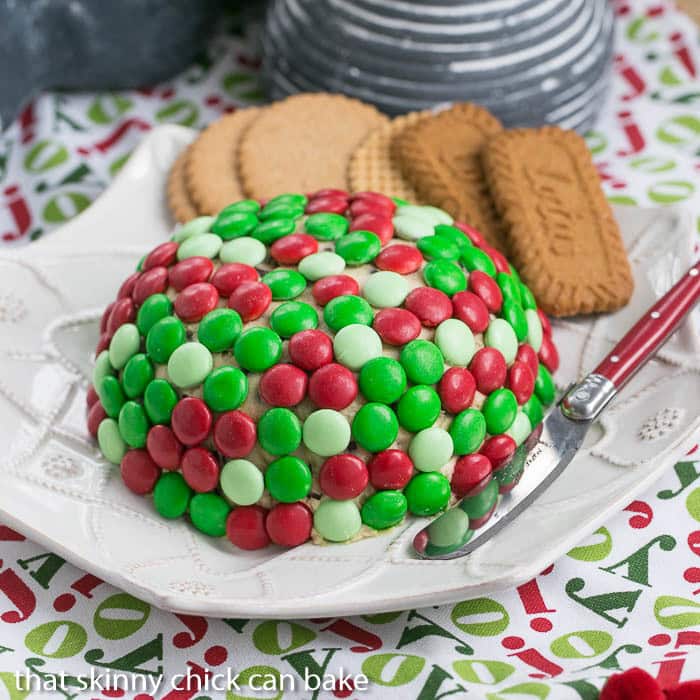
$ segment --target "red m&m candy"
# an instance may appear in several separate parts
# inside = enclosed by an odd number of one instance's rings
[[[188,485],[195,491],[201,493],[209,492],[216,488],[219,478],[220,469],[217,460],[209,450],[199,447],[187,450],[184,454],[181,461],[181,467],[183,476]]]
[[[455,221],[453,225],[464,233],[475,246],[482,248],[485,244],[485,240],[482,234],[474,228],[461,222]]]
[[[140,275],[134,286],[132,297],[135,304],[139,306],[151,295],[164,292],[168,284],[168,270],[164,267],[160,266],[152,268]]]
[[[219,295],[216,288],[212,284],[205,282],[198,282],[187,287],[176,296],[174,303],[174,309],[176,314],[186,323],[192,323],[200,321],[205,315],[217,307],[219,299]]]
[[[339,296],[348,295],[359,295],[359,285],[355,279],[347,275],[330,275],[319,280],[312,286],[312,294],[314,298],[319,305],[324,306],[334,298]]]
[[[213,437],[216,447],[221,454],[232,459],[246,457],[254,448],[257,437],[256,423],[243,411],[235,410],[221,414],[214,425]]]
[[[551,335],[544,335],[539,353],[539,359],[546,368],[552,373],[556,372],[560,364],[559,354],[556,347],[551,340]]]
[[[475,495],[483,490],[488,484],[492,476],[492,466],[490,461],[486,455],[482,454],[470,454],[459,458],[455,464],[451,480],[452,489],[458,497],[469,497]]]
[[[341,410],[347,407],[356,398],[358,391],[358,385],[355,376],[348,368],[336,363],[329,363],[316,370],[310,378],[308,391],[310,399],[320,408],[326,408],[336,410]]]
[[[162,244],[158,246],[148,254],[144,260],[142,267],[144,272],[152,268],[160,266],[169,267],[175,260],[178,248],[178,243],[171,241]]]
[[[388,449],[374,455],[367,465],[371,484],[377,489],[401,490],[408,484],[413,473],[413,463],[408,454],[398,449]]]
[[[179,467],[184,449],[183,445],[177,438],[171,429],[164,425],[155,425],[148,431],[146,447],[150,456],[157,465],[163,469],[170,470],[174,470]]]
[[[310,509],[302,502],[278,503],[268,513],[265,522],[266,531],[273,543],[283,546],[291,547],[300,545],[307,541],[311,534],[313,519]]]
[[[196,283],[208,281],[214,269],[214,263],[208,258],[200,256],[196,256],[180,261],[169,269],[169,281],[171,286],[177,291],[181,291],[188,286]]]
[[[88,431],[93,437],[97,437],[97,432],[100,424],[107,416],[105,411],[99,401],[92,404],[88,411],[87,424]]]
[[[515,441],[509,435],[501,434],[487,439],[481,447],[480,452],[488,458],[494,470],[497,470],[505,465],[512,457],[516,449]]]
[[[420,251],[415,247],[402,244],[396,244],[386,248],[375,258],[374,263],[379,269],[386,271],[390,271],[405,275],[410,274],[418,270],[422,266],[424,259]]]
[[[318,243],[316,239],[308,234],[297,233],[284,236],[273,243],[270,249],[271,256],[281,265],[294,265],[304,258],[318,251]]]
[[[252,266],[242,263],[227,263],[220,266],[216,271],[212,277],[211,282],[218,291],[221,296],[228,297],[244,282],[254,282],[258,280],[258,273]]]
[[[254,550],[266,547],[270,542],[270,538],[265,527],[265,521],[267,512],[263,507],[256,505],[235,507],[227,517],[226,526],[226,533],[228,538],[235,546],[245,550]]]
[[[211,413],[208,407],[201,399],[194,397],[185,397],[176,404],[171,414],[171,424],[173,431],[180,442],[187,446],[197,445],[207,438],[211,427],[212,419]]]
[[[368,471],[366,465],[359,457],[349,454],[339,454],[328,458],[323,464],[319,474],[320,487],[324,494],[336,500],[344,500],[354,498],[364,491],[368,482]]]
[[[106,331],[111,337],[123,324],[132,322],[135,317],[135,307],[131,298],[126,297],[117,300],[112,306],[111,311],[106,326]]]
[[[384,215],[372,213],[365,213],[353,218],[349,227],[349,231],[354,231],[363,230],[375,233],[384,247],[392,238],[394,234],[394,228],[393,223],[390,217]]]
[[[313,371],[333,360],[333,348],[331,339],[322,331],[314,329],[308,329],[295,334],[289,339],[288,350],[290,358],[295,365],[306,371]]]
[[[373,322],[373,328],[379,335],[384,342],[390,345],[401,346],[406,344],[420,335],[421,329],[421,324],[417,316],[413,313],[405,309],[397,308],[387,308],[379,311],[375,316]]]
[[[134,272],[124,281],[118,290],[117,299],[120,299],[126,297],[130,297],[133,293],[134,288],[137,281],[142,274],[139,272]]]
[[[476,383],[474,378],[470,371],[465,368],[457,367],[450,367],[443,375],[438,386],[438,391],[443,409],[450,413],[456,414],[469,407],[473,401],[476,389]]]
[[[260,396],[269,404],[273,406],[286,407],[295,406],[303,400],[306,394],[308,381],[306,373],[294,365],[288,364],[278,364],[270,368],[263,373],[259,385]]]
[[[499,388],[504,386],[506,380],[507,370],[507,366],[504,358],[501,352],[495,348],[485,347],[477,351],[472,359],[469,368],[476,382],[477,389],[483,394],[489,394]]]
[[[536,377],[539,369],[539,362],[538,357],[533,348],[528,344],[521,344],[518,349],[516,356],[516,361],[521,362],[528,366],[533,376]]]
[[[248,281],[239,285],[229,298],[228,306],[238,312],[244,322],[252,321],[258,318],[267,310],[272,300],[272,293],[269,287],[265,284],[261,282],[256,282]]]
[[[160,474],[160,470],[145,449],[133,449],[126,452],[120,464],[120,470],[123,482],[132,492],[141,495],[148,493],[152,491]]]
[[[501,309],[503,302],[503,297],[500,288],[493,278],[480,270],[473,270],[469,276],[469,287],[471,291],[481,298],[489,311],[496,313]]]
[[[405,303],[405,308],[415,314],[423,325],[427,327],[435,327],[448,318],[452,316],[453,308],[449,297],[443,292],[437,289],[426,287],[419,287],[411,291],[406,298]]]
[[[534,390],[535,380],[535,376],[533,375],[529,366],[523,362],[515,360],[508,371],[508,380],[507,385],[511,390],[515,396],[518,404],[523,405],[528,401]]]

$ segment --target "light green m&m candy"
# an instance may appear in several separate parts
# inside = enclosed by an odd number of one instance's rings
[[[179,261],[192,257],[206,257],[212,259],[217,256],[222,246],[222,241],[221,237],[212,233],[203,233],[203,234],[188,238],[181,243],[177,252],[177,257]]]
[[[172,237],[173,240],[180,243],[189,238],[201,235],[208,232],[215,219],[213,216],[201,216],[193,219],[179,227],[175,232]]]
[[[527,341],[536,352],[540,351],[543,340],[543,331],[540,319],[535,309],[529,308],[525,310],[525,315],[527,326]]]
[[[202,344],[198,342],[189,342],[180,346],[173,352],[168,361],[168,375],[173,384],[180,388],[189,388],[202,383],[213,368],[213,359],[210,351]]]
[[[430,524],[428,532],[430,544],[436,547],[449,547],[458,545],[465,541],[465,536],[469,530],[469,517],[464,511],[459,508],[453,508],[435,520]]]
[[[361,515],[355,503],[351,500],[340,501],[327,498],[323,498],[314,512],[314,527],[323,538],[332,542],[344,542],[358,534],[362,524]]]
[[[515,419],[511,426],[506,430],[506,434],[510,435],[513,439],[517,446],[520,446],[532,432],[532,426],[526,413],[522,411],[518,411]]]
[[[382,355],[382,341],[378,334],[369,326],[354,323],[340,329],[336,334],[333,340],[333,348],[336,361],[354,371],[360,370],[368,362],[374,358]]]
[[[475,351],[475,341],[471,329],[463,322],[453,317],[440,323],[435,332],[434,341],[447,363],[453,366],[465,367],[470,363]]]
[[[345,268],[346,262],[340,255],[330,251],[321,251],[304,257],[298,264],[298,270],[305,278],[311,281],[315,281],[327,276],[334,275],[342,273]]]
[[[263,327],[254,327],[246,330],[239,336],[234,345],[234,355],[238,363],[243,368],[255,372],[262,372],[278,362],[282,353],[282,341],[278,334],[271,329]]]
[[[498,349],[503,355],[507,365],[510,366],[514,361],[516,357],[518,349],[518,340],[515,332],[512,326],[504,319],[497,318],[491,321],[484,335],[484,345]]]
[[[434,225],[422,218],[413,216],[410,214],[402,214],[401,211],[404,207],[400,207],[397,214],[393,217],[392,221],[396,232],[399,237],[405,240],[416,241],[421,238],[433,235],[434,231]]]
[[[395,272],[389,271],[381,271],[371,274],[364,284],[362,292],[364,296],[372,306],[380,308],[398,307],[403,303],[409,291],[409,286],[407,280],[401,275]]]
[[[254,267],[262,263],[265,259],[267,255],[267,248],[263,243],[251,237],[245,236],[225,243],[221,248],[219,255],[222,262],[227,263],[231,263],[235,262],[247,264]]]
[[[262,496],[264,492],[264,477],[260,469],[250,461],[243,459],[237,459],[226,462],[221,471],[219,485],[224,495],[234,504],[243,506],[255,504]]]
[[[97,438],[99,447],[105,459],[114,464],[120,464],[128,448],[126,443],[121,435],[117,421],[112,418],[105,418],[99,425],[97,433]]]
[[[116,369],[120,369],[124,367],[130,358],[138,352],[140,347],[141,337],[138,329],[136,325],[130,323],[126,323],[119,327],[112,338],[109,348],[109,359],[112,366]]]
[[[438,471],[448,463],[453,456],[454,450],[452,438],[448,432],[438,427],[432,427],[419,431],[413,438],[409,446],[409,455],[413,461],[415,468],[421,471]]]
[[[306,419],[303,425],[303,441],[307,448],[319,456],[328,457],[343,452],[349,444],[351,436],[351,429],[347,420],[340,412],[329,409],[320,409],[310,414]]]
[[[92,383],[96,390],[97,390],[106,376],[114,374],[114,369],[111,364],[109,357],[109,350],[103,350],[96,358],[92,376]]]

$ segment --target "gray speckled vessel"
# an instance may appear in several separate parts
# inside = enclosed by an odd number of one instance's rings
[[[105,0],[0,0],[0,128],[9,123],[28,99],[41,90],[51,88],[90,89],[118,89],[156,83],[185,68],[202,49],[221,5],[221,0],[120,0],[116,3]]]
[[[273,0],[269,7],[263,39],[265,82],[273,99],[300,91],[338,91],[370,102],[392,115],[457,101],[474,101],[487,107],[508,126],[534,126],[549,122],[580,130],[590,127],[604,98],[609,80],[613,42],[613,11],[607,0],[300,0]]]

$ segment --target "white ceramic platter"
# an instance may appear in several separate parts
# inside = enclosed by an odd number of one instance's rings
[[[406,526],[353,545],[312,546],[245,553],[220,540],[203,537],[183,521],[169,522],[157,516],[149,499],[133,496],[121,483],[118,470],[101,459],[84,426],[85,394],[100,313],[143,252],[165,239],[171,227],[163,196],[168,166],[194,133],[177,127],[159,127],[144,141],[106,193],[82,215],[48,238],[0,258],[0,519],[88,571],[162,608],[185,613],[237,617],[304,617],[385,611],[454,601],[519,584],[542,570],[629,502],[679,459],[700,429],[700,381],[697,324],[687,324],[637,376],[605,416],[589,443],[550,490],[513,524],[470,557],[448,562],[421,562],[410,557],[409,542],[426,520],[411,519]],[[602,318],[556,324],[555,338],[561,351],[560,383],[571,381],[592,368],[648,305],[666,290],[690,263],[691,223],[677,210],[617,210],[634,267],[637,286],[633,302],[624,310]]]

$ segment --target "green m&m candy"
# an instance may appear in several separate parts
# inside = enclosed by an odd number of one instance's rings
[[[213,359],[210,351],[202,344],[198,342],[187,342],[174,350],[168,361],[168,376],[174,385],[180,388],[189,388],[201,384],[213,368]]]
[[[379,253],[381,249],[381,243],[376,234],[368,231],[357,230],[347,234],[338,240],[335,245],[335,252],[343,258],[347,264],[355,266],[366,264],[375,258]]]
[[[547,405],[551,404],[554,400],[556,393],[556,389],[551,375],[545,366],[540,363],[538,369],[538,373],[535,382],[535,394],[542,404]]]
[[[283,338],[288,338],[300,331],[317,328],[318,324],[318,315],[314,307],[304,302],[290,301],[282,304],[275,309],[271,315],[270,320],[271,328]]]
[[[398,307],[403,303],[409,292],[409,286],[404,276],[392,271],[380,271],[372,274],[365,282],[363,288],[363,295],[372,306],[380,308]]]
[[[117,421],[112,418],[105,418],[99,425],[97,433],[97,438],[99,447],[104,457],[110,462],[114,464],[120,464],[128,448],[126,443],[121,435]]]
[[[164,517],[170,519],[174,519],[180,517],[186,513],[192,494],[192,489],[188,486],[180,472],[172,471],[164,471],[157,481],[153,491],[153,499],[154,505],[159,514]]]
[[[469,408],[456,415],[450,426],[449,431],[453,441],[455,454],[460,455],[470,454],[477,451],[481,447],[486,435],[486,422],[483,414],[475,408]]]
[[[504,300],[509,300],[520,303],[520,283],[509,273],[498,272],[495,279],[502,293]]]
[[[416,469],[420,471],[438,471],[448,463],[452,457],[454,452],[453,441],[448,431],[434,426],[420,431],[412,438],[408,451]]]
[[[491,321],[484,335],[484,343],[486,346],[493,347],[500,351],[503,355],[507,365],[510,366],[516,358],[518,347],[518,340],[515,331],[509,322],[500,318],[496,318]]]
[[[399,362],[390,358],[381,356],[370,360],[362,366],[359,376],[359,386],[362,393],[368,401],[380,402],[389,404],[398,400],[405,391],[407,381],[405,371]]]
[[[180,245],[177,252],[177,259],[181,261],[188,258],[195,257],[206,257],[212,259],[218,255],[222,245],[222,240],[220,236],[212,233],[203,233],[203,234],[187,238]]]
[[[303,215],[304,211],[304,206],[300,204],[295,204],[280,202],[277,203],[273,202],[266,205],[259,214],[259,220],[264,221],[279,219],[296,219]]]
[[[245,400],[248,393],[248,381],[246,376],[239,368],[232,366],[222,366],[213,370],[206,378],[203,385],[203,398],[208,407],[214,412],[222,412],[237,409]]]
[[[186,338],[186,331],[182,321],[174,316],[169,316],[160,320],[151,328],[146,337],[146,350],[148,355],[155,363],[162,364],[166,364],[174,350],[185,342]]]
[[[349,222],[344,216],[334,213],[316,213],[310,215],[304,223],[305,231],[319,240],[328,241],[339,239],[347,233],[349,226]]]
[[[361,297],[354,295],[341,295],[330,300],[324,309],[324,320],[331,330],[336,332],[348,325],[355,324],[371,325],[374,317],[372,309],[369,303]]]
[[[141,340],[139,331],[136,325],[127,323],[119,327],[112,338],[109,347],[109,359],[111,364],[115,369],[119,369],[123,368],[131,357],[138,352]]]
[[[389,447],[395,441],[398,434],[398,421],[394,412],[390,407],[382,403],[371,402],[364,405],[358,410],[352,422],[352,435],[359,445],[370,452],[379,452]]]
[[[142,396],[147,386],[154,379],[154,371],[152,363],[145,354],[140,353],[135,355],[129,360],[124,368],[122,375],[122,386],[127,397],[131,399]]]
[[[360,512],[352,500],[339,501],[328,498],[323,498],[314,513],[314,527],[323,538],[332,542],[344,542],[355,536],[360,530],[362,523]]]
[[[236,459],[228,462],[223,466],[220,476],[220,487],[226,498],[236,505],[251,505],[255,503],[264,495],[264,477],[260,469],[250,461],[243,459]]]
[[[544,414],[542,404],[535,394],[533,393],[529,400],[522,406],[522,410],[528,418],[533,427],[537,426],[542,421]]]
[[[130,447],[137,448],[144,447],[150,425],[143,407],[141,404],[132,400],[126,402],[120,410],[118,420],[119,430],[124,440]]]
[[[122,407],[126,400],[121,384],[117,378],[111,374],[102,379],[101,384],[96,389],[102,405],[107,415],[111,418],[117,418]]]
[[[514,394],[510,389],[502,388],[494,391],[487,397],[483,405],[482,409],[486,423],[486,428],[489,434],[496,435],[506,432],[511,426],[515,420],[517,413],[518,405]]]
[[[414,432],[427,428],[433,425],[441,413],[441,403],[439,395],[432,387],[424,385],[417,385],[410,388],[400,399],[397,409],[399,422],[407,430]]]
[[[447,260],[433,260],[424,267],[422,272],[425,283],[429,286],[440,290],[449,296],[451,296],[460,291],[466,290],[467,286],[466,276],[460,267],[456,264]]]
[[[418,516],[424,516],[433,515],[446,507],[449,501],[450,493],[450,484],[447,478],[439,472],[426,472],[415,475],[407,485],[404,491],[409,512]]]
[[[239,336],[234,345],[234,355],[239,365],[244,369],[255,372],[262,372],[278,362],[282,352],[282,342],[278,334],[269,328],[261,327],[254,327],[246,330]]]
[[[488,514],[494,507],[498,498],[499,490],[499,482],[492,478],[484,489],[476,495],[469,497],[463,499],[459,506],[462,511],[468,515],[470,520],[479,520]]]
[[[295,456],[284,456],[270,463],[267,468],[264,477],[266,486],[272,497],[280,502],[291,503],[305,498],[311,489],[312,479],[311,472],[307,464]]]
[[[448,241],[454,245],[459,251],[461,255],[467,248],[472,247],[472,244],[468,237],[459,229],[454,226],[445,224],[439,224],[434,228],[435,235]]]
[[[329,251],[320,251],[322,252],[313,253],[303,258],[298,265],[299,272],[307,279],[311,281],[315,281],[328,276],[342,273],[346,264],[344,259],[336,253]]]
[[[400,354],[400,361],[405,370],[409,380],[417,384],[435,384],[440,380],[444,372],[444,360],[442,354],[437,346],[429,341],[422,339],[416,339],[405,345]]]
[[[294,452],[301,444],[302,432],[301,423],[295,413],[286,408],[276,407],[265,412],[259,420],[257,428],[258,438],[261,446],[269,453],[275,455],[284,455]]]
[[[363,522],[370,527],[379,530],[391,527],[402,521],[407,511],[407,502],[406,498],[402,492],[397,490],[386,490],[377,492],[368,498],[363,505],[361,511],[361,517]]]
[[[268,200],[266,207],[278,207],[280,206],[305,208],[308,201],[308,199],[306,195],[299,193],[282,193],[284,194],[277,195]]]
[[[462,262],[469,271],[479,270],[487,274],[492,277],[496,277],[497,271],[496,266],[488,254],[475,246],[471,246],[462,252]]]
[[[354,371],[359,370],[369,361],[382,355],[382,343],[378,333],[368,326],[357,324],[351,324],[340,329],[333,340],[333,349],[337,362]]]
[[[347,420],[340,412],[329,409],[320,409],[310,414],[303,423],[302,439],[306,447],[317,455],[327,457],[343,452],[349,444],[351,436],[351,429]]]
[[[158,294],[150,295],[140,307],[137,315],[136,324],[141,334],[145,336],[156,323],[163,318],[172,314],[172,303],[168,297],[164,294]]]
[[[525,310],[536,310],[537,306],[534,296],[529,288],[521,282],[519,285],[520,289],[520,293],[521,301],[522,305]]]
[[[269,287],[272,293],[272,300],[284,300],[293,299],[302,294],[306,287],[306,280],[303,275],[294,270],[279,269],[269,272],[263,276],[261,281]]]
[[[293,232],[297,226],[294,218],[289,218],[281,218],[269,219],[260,223],[250,232],[250,236],[258,240],[268,246],[278,239]]]
[[[197,338],[199,342],[212,352],[222,352],[231,349],[236,339],[241,333],[243,325],[241,318],[235,310],[226,308],[217,308],[206,314],[200,322],[197,332]]]
[[[460,256],[461,250],[457,245],[445,236],[434,235],[424,237],[418,240],[417,245],[418,248],[428,260],[432,260],[437,259],[453,261],[458,260]]]
[[[230,511],[229,505],[222,497],[217,494],[211,493],[197,493],[191,499],[189,505],[189,514],[193,525],[200,531],[210,536],[216,537],[220,537],[226,534],[226,520]]]
[[[254,230],[259,223],[258,218],[254,213],[241,211],[228,211],[224,208],[211,227],[211,231],[225,240],[246,236]]]
[[[525,313],[522,307],[517,301],[509,299],[504,299],[501,313],[503,318],[511,325],[519,342],[525,341],[528,335],[528,324]]]
[[[144,406],[147,416],[153,424],[166,424],[170,422],[171,414],[178,400],[177,394],[169,382],[164,379],[155,379],[147,385],[144,394]]]

